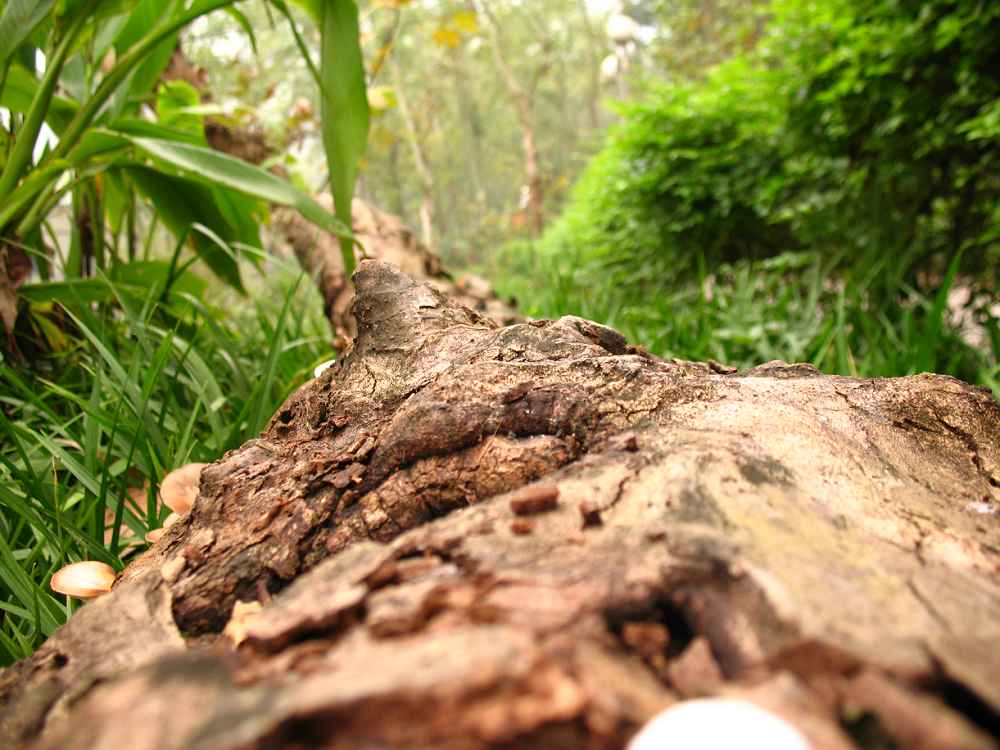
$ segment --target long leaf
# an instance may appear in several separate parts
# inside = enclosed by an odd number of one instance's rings
[[[351,205],[360,160],[365,151],[369,125],[369,108],[366,95],[365,74],[359,36],[358,9],[354,0],[323,0],[322,5],[321,92],[322,134],[330,176],[331,191],[334,199],[336,215],[346,226],[351,227]],[[346,236],[341,236],[340,245],[346,275],[350,278],[354,268],[353,242]]]
[[[325,230],[341,237],[353,239],[347,225],[291,184],[251,164],[208,148],[199,147],[183,143],[124,135],[136,145],[155,158],[188,174],[193,178],[226,186],[271,203],[294,207],[305,217]]]
[[[62,69],[68,55],[91,10],[99,0],[91,0],[78,13],[74,18],[51,58],[47,62],[46,72],[35,96],[13,150],[0,177],[0,202],[5,202],[30,164],[33,150],[40,131],[43,124]],[[0,232],[5,227],[0,224]]]
[[[125,170],[126,175],[156,208],[162,221],[178,239],[188,235],[196,252],[216,275],[238,290],[244,292],[236,259],[216,242],[200,233],[192,232],[191,228],[197,224],[207,226],[228,245],[241,239],[226,220],[213,199],[212,191],[207,187],[193,180],[168,175],[149,168],[136,166]]]
[[[99,277],[48,282],[28,283],[19,288],[19,297],[35,303],[58,302],[65,307],[73,308],[79,305],[97,302],[109,302],[114,300],[116,291],[128,293],[139,299],[143,298],[153,286],[165,284],[169,274],[169,264],[164,261],[135,261],[114,265],[108,278]],[[180,295],[188,294],[197,297],[203,295],[207,288],[207,282],[190,271],[186,271],[173,278],[169,295],[181,299]]]
[[[54,4],[54,0],[8,0],[0,17],[0,68],[12,56],[17,49],[30,35],[34,30],[48,15]]]

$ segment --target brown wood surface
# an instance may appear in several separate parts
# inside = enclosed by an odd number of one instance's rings
[[[991,748],[1000,722],[1000,409],[988,392],[939,375],[873,380],[824,376],[808,365],[770,363],[749,371],[649,357],[609,328],[575,317],[502,326],[377,261],[365,261],[356,275],[358,339],[338,364],[288,398],[262,435],[205,469],[193,511],[123,573],[113,591],[84,607],[31,658],[0,673],[0,748],[229,750],[240,748],[620,748],[647,719],[676,700],[703,695],[739,695],[786,717],[816,747]]]

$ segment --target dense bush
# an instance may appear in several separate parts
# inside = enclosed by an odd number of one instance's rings
[[[1000,343],[995,302],[1000,246],[1000,51],[994,40],[1000,24],[1000,4],[983,0],[773,0],[768,31],[754,50],[722,64],[701,80],[652,86],[642,103],[622,107],[623,119],[579,181],[565,212],[520,261],[525,267],[505,284],[531,314],[551,316],[571,311],[610,321],[657,353],[749,365],[772,358],[810,361],[827,371],[863,375],[896,375],[929,370],[945,372],[998,389]],[[518,268],[513,247],[505,255],[506,270]]]
[[[995,269],[1000,238],[999,180],[1000,142],[1000,48],[994,42],[1000,23],[1000,4],[978,0],[907,2],[896,0],[775,0],[769,33],[755,51],[716,68],[706,81],[656,87],[642,103],[623,108],[624,119],[579,182],[567,211],[540,243],[540,252],[558,254],[573,246],[590,262],[614,261],[624,270],[655,266],[666,281],[705,263],[766,256],[802,248],[841,253],[846,263],[874,270],[878,280],[872,291],[894,290],[900,282],[914,282],[918,270],[936,269],[938,279],[956,253],[964,252],[966,270]]]
[[[761,86],[770,76],[739,61],[718,68],[705,84],[683,84],[659,88],[643,102],[622,107],[625,123],[614,129],[604,149],[590,164],[575,189],[565,213],[542,240],[542,251],[562,253],[569,247],[580,250],[592,260],[608,261],[626,268],[653,262],[663,272],[695,271],[698,258],[715,261],[774,255],[796,244],[790,223],[775,204],[787,179],[781,142],[782,108],[776,105],[776,86]]]

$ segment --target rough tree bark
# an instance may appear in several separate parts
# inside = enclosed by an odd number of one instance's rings
[[[0,746],[64,749],[411,748],[619,748],[650,715],[680,698],[708,694],[738,694],[788,718],[820,749],[848,748],[859,737],[879,748],[990,748],[1000,715],[1000,408],[988,392],[939,375],[873,381],[822,375],[810,366],[772,363],[741,373],[716,365],[658,360],[627,344],[616,331],[576,317],[501,327],[382,263],[366,260],[356,274],[358,335],[352,350],[331,369],[290,396],[261,435],[205,470],[193,512],[124,572],[111,593],[82,608],[35,655],[0,674]]]
[[[412,278],[425,281],[442,293],[461,304],[473,308],[501,325],[523,320],[513,305],[498,296],[488,281],[470,274],[464,274],[455,279],[447,272],[439,256],[422,243],[400,218],[382,211],[370,203],[356,198],[352,206],[352,229],[364,249],[366,257],[392,263]],[[314,276],[324,300],[324,307],[339,340],[348,341],[356,335],[357,327],[351,309],[355,292],[345,276],[337,238],[319,229],[293,209],[276,208],[273,212],[275,226],[292,248],[301,266]],[[327,193],[316,198],[327,207],[332,207],[332,201]]]

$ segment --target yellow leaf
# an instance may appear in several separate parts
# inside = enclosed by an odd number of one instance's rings
[[[461,43],[461,35],[453,29],[446,27],[440,27],[435,32],[433,37],[434,41],[438,46],[451,48],[453,49],[459,47]]]
[[[368,88],[367,92],[369,107],[373,110],[379,112],[389,109],[395,105],[395,92],[391,87],[385,86],[376,86]]]
[[[474,10],[466,10],[457,11],[452,17],[452,22],[457,29],[468,34],[473,34],[478,33],[479,29],[477,14]]]

